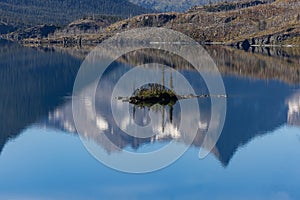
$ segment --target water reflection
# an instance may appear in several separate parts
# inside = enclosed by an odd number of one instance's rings
[[[38,122],[47,116],[49,112],[54,110],[65,102],[64,96],[71,94],[74,80],[78,69],[80,65],[80,60],[73,58],[67,54],[63,53],[57,53],[52,51],[38,50],[31,49],[18,46],[11,43],[2,41],[0,48],[0,108],[0,153],[6,142],[11,138],[18,136],[26,127]]]
[[[225,77],[224,79],[228,95],[228,111],[225,125],[221,136],[213,152],[220,161],[226,166],[238,148],[257,136],[265,134],[289,122],[288,119],[288,108],[286,102],[295,91],[288,85],[276,81],[252,80],[234,77]],[[106,98],[107,102],[101,101],[101,104],[96,105],[98,116],[90,117],[86,117],[90,112],[89,103],[83,112],[81,121],[86,128],[87,138],[91,138],[104,148],[110,153],[114,151],[119,151],[113,146],[103,142],[103,135],[96,134],[91,136],[89,133],[98,133],[104,130],[105,135],[118,147],[122,149],[130,146],[135,149],[144,144],[151,143],[155,141],[168,141],[175,139],[184,143],[189,135],[180,135],[174,126],[168,126],[168,131],[163,134],[161,130],[155,137],[144,139],[133,138],[128,135],[123,133],[115,123],[113,118],[105,118],[102,116],[109,116],[108,106],[110,105],[110,99]],[[193,146],[200,147],[203,141],[210,118],[209,107],[210,99],[200,99],[199,104],[201,108],[201,119],[198,123],[200,129],[193,143]],[[66,130],[62,125],[72,123],[71,104],[57,110],[63,117],[50,120],[54,126],[61,125],[61,128]],[[180,118],[179,109],[174,109],[173,123],[179,122]],[[131,121],[127,113],[118,113],[124,116],[124,126]],[[193,79],[197,78],[197,74],[192,71],[186,71],[185,73]],[[187,120],[193,120],[194,116],[191,110],[190,113],[184,116]],[[89,130],[94,121],[99,125],[97,130]]]
[[[289,98],[287,99],[288,109],[288,124],[293,125],[300,126],[300,94],[299,92],[294,94]]]
[[[177,100],[177,99],[173,101],[171,100],[166,100],[160,101],[163,99],[153,100],[149,99],[151,100],[141,101],[139,102],[135,100],[133,101],[127,101],[130,105],[129,108],[130,118],[134,121],[133,123],[139,126],[144,127],[148,125],[149,125],[152,120],[150,119],[160,119],[161,127],[159,128],[159,132],[164,133],[165,133],[166,126],[168,130],[168,127],[174,123],[173,119],[174,111],[174,105],[176,104]],[[178,130],[178,126],[173,127],[173,131],[169,131],[174,133],[174,137],[179,137]],[[150,117],[151,113],[154,113],[154,116]],[[126,103],[126,101],[123,101],[123,103]]]
[[[220,139],[213,151],[215,155],[225,167],[239,147],[245,144],[255,137],[261,135],[265,134],[288,122],[288,108],[286,102],[295,91],[296,86],[291,85],[276,81],[256,80],[246,78],[226,75],[224,78],[226,89],[228,93],[228,112],[225,125]],[[109,153],[121,150],[129,146],[137,150],[141,145],[148,144],[155,142],[167,142],[173,139],[182,143],[190,139],[188,134],[182,135],[176,128],[176,124],[180,123],[180,110],[178,104],[175,104],[172,118],[174,122],[161,126],[164,120],[160,120],[159,126],[157,130],[156,136],[144,139],[131,137],[123,132],[115,123],[113,117],[109,117],[110,98],[115,84],[122,74],[132,68],[127,64],[131,59],[122,60],[126,55],[105,73],[101,84],[97,89],[101,91],[105,90],[104,95],[100,92],[98,97],[101,101],[96,104],[97,116],[88,117],[91,108],[89,102],[86,109],[82,111],[82,127],[92,127],[91,124],[98,123],[98,130],[89,130],[86,128],[86,137],[94,140]],[[201,120],[198,122],[199,126],[199,131],[193,143],[194,146],[200,147],[205,136],[210,117],[210,98],[200,98],[199,103],[201,114]],[[207,90],[198,74],[190,68],[191,66],[178,58],[175,59],[181,64],[177,68],[190,82],[198,94],[206,94]],[[119,110],[119,115],[123,120],[123,126],[127,126],[136,120],[133,114],[135,109],[131,109],[131,116],[126,112]],[[144,117],[149,115],[144,109],[140,109],[138,115],[139,123],[143,124],[143,120],[148,121]],[[103,135],[96,134],[103,131],[105,135],[114,145],[110,145],[104,142]],[[60,113],[71,113],[71,107],[70,105],[60,109]],[[141,60],[135,60],[135,64],[143,63],[150,60],[141,55]],[[185,116],[185,119],[192,121],[195,115],[191,112]],[[159,54],[154,54],[155,61],[165,59],[156,57]],[[52,123],[55,124],[60,121],[65,121],[65,119],[58,119]],[[69,125],[72,120],[70,115],[67,120]],[[132,84],[123,86],[132,88]],[[163,127],[167,127],[167,131],[162,131]],[[173,67],[176,67],[176,63],[173,63]],[[93,136],[87,133],[95,133]],[[146,69],[149,70],[158,70],[156,69]],[[187,134],[190,129],[187,128]],[[147,53],[141,52],[145,55]],[[119,148],[114,147],[115,145]]]
[[[228,49],[207,47],[208,52],[212,55],[224,76],[225,85],[228,96],[227,116],[223,132],[213,152],[224,166],[228,165],[232,157],[239,147],[244,145],[257,136],[265,134],[287,123],[291,125],[300,125],[299,113],[300,109],[298,86],[299,80],[299,57],[295,56],[283,57],[272,57],[265,55],[250,53]],[[76,133],[72,113],[71,100],[65,97],[71,95],[73,83],[81,60],[70,56],[66,53],[51,51],[53,50],[44,51],[25,48],[6,43],[1,45],[0,54],[1,97],[0,102],[1,115],[0,134],[0,150],[9,139],[15,137],[26,127],[32,124],[42,125],[51,128],[60,129],[70,133]],[[96,104],[97,116],[91,116],[91,100],[87,98],[84,100],[86,106],[80,110],[82,114],[81,127],[85,127],[84,133],[86,137],[93,140],[109,153],[116,152],[128,147],[138,150],[141,145],[150,145],[155,142],[168,142],[173,139],[184,144],[190,138],[188,129],[184,135],[177,130],[181,119],[181,111],[178,102],[171,106],[154,105],[150,109],[146,107],[130,106],[130,113],[119,113],[124,119],[124,127],[132,121],[143,126],[148,125],[150,112],[156,113],[159,120],[156,135],[148,138],[136,138],[124,133],[116,124],[113,117],[109,117],[110,99],[115,83],[123,73],[131,69],[131,65],[143,64],[149,62],[155,62],[168,65],[180,71],[190,82],[197,94],[207,94],[207,89],[200,76],[194,72],[189,64],[180,58],[161,52],[143,50],[125,55],[116,62],[105,73],[102,81],[98,88],[99,92]],[[200,98],[198,102],[201,109],[200,121],[194,122],[194,110],[188,110],[188,114],[182,117],[199,127],[198,133],[193,143],[195,147],[200,147],[205,136],[210,117],[210,98]],[[105,143],[104,137],[110,138],[114,145]],[[96,122],[97,128],[92,131],[93,126]],[[89,90],[89,85],[82,91]],[[103,88],[108,89],[103,94]],[[99,131],[105,134],[99,135]]]

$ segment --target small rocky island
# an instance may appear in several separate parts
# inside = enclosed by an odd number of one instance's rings
[[[136,89],[133,94],[129,97],[119,97],[115,98],[124,102],[129,102],[129,103],[139,107],[139,108],[143,108],[147,107],[149,108],[157,104],[164,106],[174,106],[178,100],[188,99],[195,98],[227,98],[227,94],[213,95],[204,94],[200,95],[195,95],[191,94],[187,95],[182,95],[176,94],[176,92],[172,89],[170,89],[163,85],[155,83],[152,83],[145,85],[140,88]]]
[[[124,102],[128,102],[132,104],[136,105],[140,107],[151,107],[156,104],[173,106],[178,100],[176,93],[172,90],[162,85],[155,83],[150,83],[136,90],[135,91],[131,97],[127,98],[121,98]]]

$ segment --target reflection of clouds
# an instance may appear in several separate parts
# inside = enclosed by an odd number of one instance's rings
[[[288,124],[293,125],[295,125],[300,126],[300,92],[299,92],[295,94],[287,100],[288,108]]]
[[[199,129],[202,130],[206,130],[208,127],[208,123],[206,122],[199,121]]]
[[[178,139],[181,137],[181,134],[178,128],[179,127],[177,127],[170,123],[167,123],[164,128],[161,126],[157,126],[153,127],[153,131],[155,134],[154,138],[156,139],[154,140],[162,140],[167,138]]]
[[[127,129],[128,129],[129,125],[133,123],[133,120],[128,116],[127,116],[122,119],[124,120],[121,120],[120,128],[124,130]]]
[[[197,146],[201,146],[204,136],[205,137],[210,117],[201,114],[201,121],[195,121],[196,110],[191,109],[187,109],[183,114],[175,105],[174,110],[173,121],[169,121],[169,114],[166,108],[161,107],[155,111],[150,111],[151,120],[152,124],[151,129],[153,136],[148,138],[133,138],[119,129],[122,128],[127,129],[130,125],[135,123],[132,113],[120,106],[116,108],[121,121],[120,128],[116,125],[114,120],[109,111],[108,107],[111,103],[109,98],[105,99],[101,104],[95,103],[97,112],[93,112],[93,106],[89,96],[85,97],[85,92],[83,91],[80,97],[74,97],[76,101],[81,101],[83,106],[78,108],[77,108],[80,118],[75,129],[75,126],[72,113],[72,102],[69,102],[63,106],[57,109],[52,113],[49,114],[48,123],[49,124],[68,132],[76,132],[76,127],[81,135],[88,140],[94,141],[108,152],[118,151],[129,145],[134,146],[139,146],[145,143],[156,142],[168,142],[172,140],[175,140],[179,142],[188,144],[192,137],[192,131],[194,131],[195,125],[199,128],[197,139],[193,144]],[[187,123],[183,128],[184,132],[179,131],[179,125],[182,117]],[[114,144],[108,144],[104,138],[108,138]],[[162,117],[162,111],[165,110],[165,117]],[[184,100],[187,105],[189,100]],[[123,105],[127,103],[121,102]],[[84,89],[89,91],[89,88]]]
[[[63,109],[63,110],[59,108],[52,113],[49,113],[48,116],[48,121],[51,122],[55,122],[58,126],[64,128],[62,129],[68,132],[72,133],[76,132],[75,125],[74,127],[73,119],[68,117],[70,114]]]
[[[93,141],[108,152],[112,152],[121,150],[129,145],[136,149],[143,144],[153,142],[169,142],[172,140],[188,145],[192,143],[196,146],[201,146],[207,134],[208,125],[211,123],[211,127],[219,127],[219,120],[215,120],[211,122],[210,110],[210,99],[201,99],[201,106],[196,99],[189,99],[183,100],[174,105],[171,111],[169,106],[164,107],[156,105],[147,111],[141,110],[139,111],[135,110],[135,116],[132,109],[128,106],[128,102],[123,102],[115,98],[121,96],[126,96],[127,93],[114,93],[115,85],[116,80],[103,76],[99,86],[95,87],[95,83],[88,86],[81,90],[77,96],[73,98],[73,104],[81,106],[76,107],[76,125],[77,131],[83,138]],[[66,131],[75,130],[74,120],[72,113],[72,103],[70,102],[58,109],[61,117],[56,119],[49,118],[49,123]],[[187,90],[182,75],[176,73],[171,69],[166,69],[164,82],[173,84],[177,94],[183,94],[194,93],[194,91]],[[159,81],[162,79],[161,68],[139,69],[142,79],[149,79],[149,76],[154,77]],[[120,92],[128,91],[132,91],[133,84],[119,84]],[[118,73],[123,74],[124,68],[116,68],[116,71],[109,72],[115,77],[118,77]],[[215,139],[213,133],[206,138],[208,144],[212,144]],[[206,92],[205,86],[200,84],[198,92]],[[116,112],[116,117],[121,120],[116,120],[111,113],[111,106]],[[199,105],[201,114],[192,105]],[[136,125],[137,122],[143,125],[140,130]],[[171,81],[170,74],[172,71],[173,76]],[[134,77],[125,80],[135,80]],[[93,88],[97,88],[96,94]],[[95,95],[95,101],[91,98]],[[147,116],[151,119],[149,122]],[[197,136],[195,135],[198,128]]]
[[[106,121],[105,120],[102,116],[98,115],[96,118],[96,122],[97,126],[99,129],[99,130],[104,131],[108,130],[108,122]]]

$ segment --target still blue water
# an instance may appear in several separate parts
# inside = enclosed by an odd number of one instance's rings
[[[1,137],[0,172],[0,199],[142,199],[296,199],[300,199],[300,173],[299,167],[300,159],[300,88],[297,82],[288,82],[286,77],[268,78],[246,74],[236,75],[229,70],[223,77],[227,95],[227,116],[222,134],[213,152],[203,160],[198,159],[199,148],[202,141],[198,137],[184,155],[173,164],[161,170],[145,174],[129,174],[113,170],[103,165],[88,153],[75,130],[72,121],[70,96],[72,92],[73,82],[82,59],[61,51],[45,50],[20,47],[6,42],[1,47],[0,73],[1,77],[0,124]],[[120,148],[137,152],[142,152],[157,148],[169,142],[167,138],[153,142],[145,140],[137,141],[124,137],[120,131],[110,137]],[[187,77],[196,90],[205,91],[194,72],[185,69],[180,72]],[[129,66],[120,63],[121,67],[107,72],[106,78],[113,74],[117,77]],[[119,154],[105,144],[100,142],[98,146],[113,154]],[[205,100],[199,100],[199,105],[204,107],[204,118],[207,118],[205,108],[209,106]],[[99,106],[99,113],[107,106],[104,100]],[[108,119],[109,129],[114,127],[114,122]],[[176,122],[176,109],[175,105],[174,110],[174,119]],[[114,83],[114,78],[108,80]]]
[[[198,148],[190,148],[183,157],[170,166],[157,172],[140,175],[126,174],[109,169],[98,162],[86,151],[78,137],[49,129],[38,127],[31,127],[25,130],[19,138],[9,142],[2,152],[0,162],[1,169],[0,173],[1,179],[0,199],[64,199],[68,198],[77,199],[122,198],[128,198],[132,199],[139,198],[151,199],[156,198],[167,198],[172,199],[189,198],[196,199],[200,197],[205,199],[209,198],[218,199],[299,199],[299,180],[300,174],[299,167],[300,129],[287,126],[283,126],[263,136],[255,139],[238,150],[228,165],[225,169],[216,158],[211,155],[203,160],[198,160]]]

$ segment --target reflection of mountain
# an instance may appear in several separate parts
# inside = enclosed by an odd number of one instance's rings
[[[225,76],[224,80],[227,92],[229,96],[228,100],[227,115],[226,122],[221,136],[213,152],[224,165],[227,166],[230,160],[239,147],[245,144],[255,137],[269,132],[286,123],[288,110],[285,101],[293,92],[288,85],[276,81],[250,80],[250,79]],[[107,72],[103,81],[106,89],[103,96],[97,96],[97,99],[101,99],[100,103],[96,103],[97,115],[91,116],[90,100],[86,100],[86,107],[81,109],[82,116],[79,121],[81,127],[85,127],[84,137],[94,140],[108,152],[110,153],[129,146],[136,148],[144,144],[163,141],[167,142],[173,139],[183,143],[189,140],[189,135],[184,135],[177,130],[175,125],[169,124],[167,134],[163,134],[161,130],[157,136],[145,139],[138,139],[130,136],[122,132],[115,122],[110,113],[110,95],[114,86],[121,75],[127,70],[124,66],[120,67],[115,66],[112,70]],[[74,131],[75,127],[73,121],[71,110],[71,103],[57,109],[49,118],[47,125],[57,127],[66,131]],[[193,145],[199,148],[203,141],[210,116],[209,111],[209,99],[200,99],[199,106],[203,111],[199,125],[202,129],[195,138]],[[205,92],[199,82],[199,77],[196,72],[183,70],[182,72],[188,79],[194,88],[199,91]],[[131,121],[126,118],[127,114],[119,110],[118,114],[123,117],[123,121],[127,126]],[[175,108],[173,117],[176,122],[180,122],[178,110]],[[195,116],[191,110],[184,117],[189,120],[193,120]],[[117,147],[107,143],[103,137],[109,138]],[[100,94],[104,88],[99,87]],[[187,134],[192,130],[186,129]],[[97,126],[92,125],[97,123]]]
[[[210,116],[208,111],[210,103],[205,99],[199,103],[203,107],[201,110],[201,114],[202,124],[195,120],[196,118],[194,113],[198,113],[191,109],[182,116],[180,116],[180,108],[177,102],[174,106],[173,109],[172,123],[170,119],[169,112],[165,112],[165,117],[161,117],[164,115],[161,108],[153,106],[152,110],[152,120],[153,130],[149,130],[150,132],[144,134],[150,134],[155,133],[156,136],[144,138],[138,138],[130,136],[122,131],[126,126],[129,131],[134,119],[133,108],[131,106],[131,119],[128,113],[128,111],[120,109],[120,105],[125,104],[115,99],[116,107],[116,112],[121,122],[121,128],[117,125],[110,111],[111,98],[114,86],[124,72],[130,69],[122,64],[116,64],[107,71],[98,87],[98,91],[96,94],[96,113],[92,113],[92,100],[88,98],[82,98],[92,90],[92,87],[87,87],[79,99],[84,99],[84,106],[77,108],[80,115],[77,121],[77,128],[82,127],[81,132],[84,138],[91,139],[100,145],[109,153],[125,148],[129,146],[135,149],[142,145],[157,141],[165,141],[167,142],[175,138],[180,142],[185,142],[190,140],[192,136],[188,133],[192,131],[187,128],[185,137],[179,130],[178,125],[182,119],[179,118],[184,117],[187,122],[191,123],[190,128],[196,125],[201,129],[201,133],[204,134],[206,128],[207,121]],[[58,127],[66,131],[74,131],[75,129],[72,112],[71,101],[64,106],[58,109],[53,113],[49,115],[48,126]],[[201,87],[196,90],[198,92],[205,93],[206,89]],[[105,141],[106,136],[114,145],[110,144]],[[132,85],[123,85],[124,88],[132,88]],[[141,117],[146,116],[140,113],[144,111],[141,109],[139,113]],[[153,69],[154,71],[158,70],[161,74],[161,69]],[[196,81],[197,84],[201,84],[201,81]]]
[[[241,146],[245,144],[255,137],[270,132],[280,126],[284,125],[287,121],[287,109],[285,101],[288,96],[294,92],[289,87],[289,86],[279,82],[243,79],[238,79],[229,77],[224,79],[226,87],[228,93],[233,95],[228,99],[227,116],[224,128],[221,136],[217,144],[217,148],[219,152],[219,158],[225,165],[228,164],[235,151]]]
[[[63,96],[71,94],[74,79],[77,71],[80,64],[79,60],[74,59],[67,54],[61,54],[53,52],[42,52],[3,42],[1,45],[0,52],[0,93],[1,97],[0,102],[0,151],[8,139],[16,136],[25,128],[29,125],[36,122],[42,118],[48,115],[48,112],[53,110],[57,106],[61,105],[64,101]]]
[[[0,150],[7,140],[18,135],[26,127],[37,122],[45,124],[49,127],[60,129],[72,133],[76,132],[72,114],[71,101],[65,101],[63,97],[71,94],[74,78],[80,64],[80,60],[71,57],[64,53],[46,52],[37,51],[32,49],[18,47],[11,44],[1,44],[0,55],[1,96],[0,105],[1,112],[0,135]],[[227,165],[237,149],[259,135],[265,134],[286,123],[288,118],[289,124],[298,124],[297,116],[298,96],[293,97],[293,87],[284,83],[275,81],[254,80],[229,76],[225,76],[224,80],[226,89],[229,96],[228,102],[226,123],[221,137],[213,151],[223,165]],[[173,139],[183,143],[189,140],[188,128],[184,137],[178,130],[176,124],[180,122],[180,111],[178,104],[174,105],[173,123],[166,123],[164,132],[159,128],[162,126],[157,127],[158,136],[144,139],[138,139],[121,132],[109,114],[110,102],[110,94],[114,85],[123,73],[131,68],[122,64],[116,64],[107,71],[103,80],[108,91],[105,96],[99,96],[100,101],[96,102],[97,115],[93,115],[89,112],[91,99],[85,99],[86,106],[80,110],[82,117],[80,121],[81,127],[85,128],[85,136],[92,139],[108,152],[113,152],[130,146],[136,149],[141,145],[156,142],[167,142]],[[171,66],[180,70],[190,82],[198,94],[207,92],[198,74],[186,67],[187,63],[177,58],[169,61],[169,55],[160,54],[161,58],[144,59],[145,57],[138,57],[136,62],[130,58],[131,63],[157,62],[167,64],[171,62]],[[201,146],[210,117],[210,104],[209,99],[200,99],[199,104],[201,108],[201,118],[197,125],[201,129],[195,139],[193,145],[197,147]],[[214,50],[214,57],[225,57],[228,64],[228,71],[240,69],[242,75],[247,68],[252,68],[252,62],[245,62],[245,66],[237,65],[230,58],[236,59],[239,55],[231,55],[237,52]],[[267,67],[263,68],[265,75],[276,61],[270,57],[266,61]],[[196,117],[191,109],[183,118],[192,120]],[[255,59],[254,54],[245,54],[249,60]],[[116,146],[106,143],[105,137],[109,138]],[[266,78],[253,73],[253,77]],[[221,66],[221,71],[225,73],[225,66]],[[282,61],[284,65],[289,66],[288,62]],[[122,63],[128,58],[122,57]],[[273,78],[285,80],[275,76]],[[100,136],[99,132],[105,133]],[[99,90],[101,95],[101,84]]]

